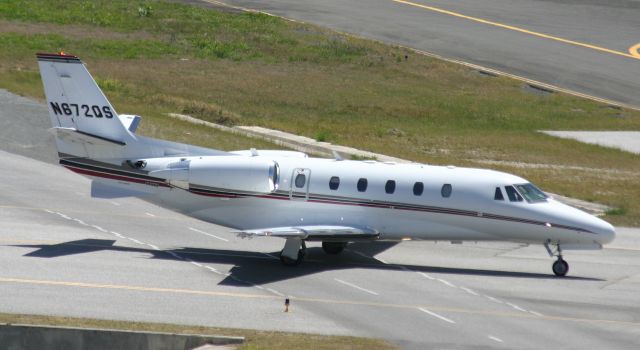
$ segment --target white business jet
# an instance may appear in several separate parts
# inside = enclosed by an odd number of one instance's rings
[[[304,152],[257,150],[226,152],[144,137],[136,134],[140,116],[118,114],[102,92],[78,57],[62,54],[37,54],[38,61],[60,160],[62,166],[92,179],[91,195],[97,198],[136,197],[195,218],[236,229],[240,237],[269,236],[283,238],[285,242],[279,258],[284,265],[300,264],[305,256],[305,241],[321,241],[326,254],[339,254],[349,242],[368,240],[510,241],[545,245],[549,255],[558,257],[552,266],[555,275],[565,276],[569,267],[561,253],[566,250],[595,250],[614,240],[615,230],[610,224],[584,212],[558,202],[524,179],[510,174],[490,170],[411,164],[399,164],[352,160],[309,158]]]

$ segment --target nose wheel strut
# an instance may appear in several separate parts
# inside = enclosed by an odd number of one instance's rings
[[[544,246],[551,257],[557,257],[557,260],[553,263],[552,268],[555,275],[561,277],[565,276],[569,270],[569,265],[562,257],[562,252],[560,244],[556,243],[555,245],[550,242],[545,242]]]

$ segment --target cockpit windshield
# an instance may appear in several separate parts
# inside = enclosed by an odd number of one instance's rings
[[[518,184],[514,185],[517,189],[520,194],[530,203],[542,202],[546,202],[548,196],[534,185],[530,183],[524,184]]]

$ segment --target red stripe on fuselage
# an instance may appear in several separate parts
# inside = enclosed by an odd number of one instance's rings
[[[62,165],[70,170],[80,174],[91,176],[111,179],[137,183],[144,184],[153,184],[154,186],[167,187],[172,187],[167,184],[163,182],[159,181],[140,179],[121,175],[117,175],[80,168],[68,165]]]

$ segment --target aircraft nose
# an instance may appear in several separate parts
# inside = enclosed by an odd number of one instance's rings
[[[600,219],[596,219],[597,221],[595,225],[594,230],[598,237],[598,241],[602,244],[606,244],[612,242],[614,239],[616,234],[615,229],[612,225],[605,221]]]

